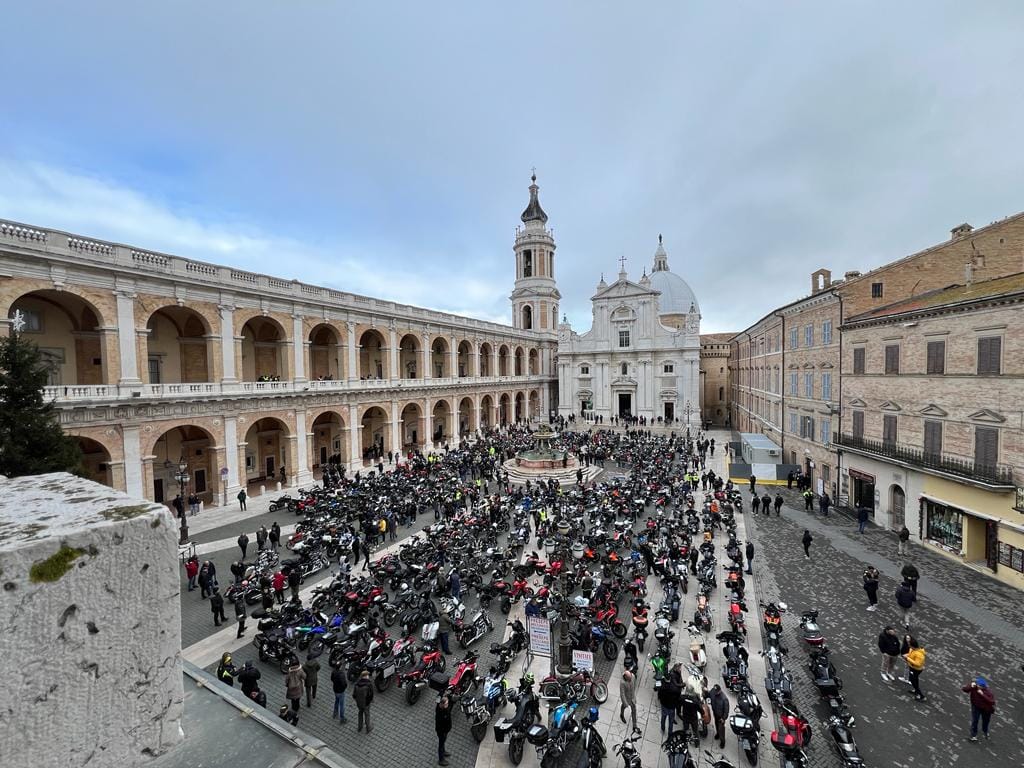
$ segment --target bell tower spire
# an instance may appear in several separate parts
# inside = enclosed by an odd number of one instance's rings
[[[540,204],[536,173],[534,168],[529,189],[529,203],[519,218],[524,223],[516,229],[514,245],[516,277],[511,298],[513,311],[512,326],[518,329],[532,330],[553,336],[557,333],[558,317],[558,303],[561,297],[555,281],[554,260],[556,247],[552,231],[546,227],[548,217]]]

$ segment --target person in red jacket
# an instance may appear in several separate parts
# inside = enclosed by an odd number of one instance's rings
[[[284,604],[284,590],[287,579],[283,572],[279,570],[273,574],[272,581],[272,588],[278,604]]]
[[[978,742],[978,726],[980,718],[984,738],[989,739],[989,728],[991,716],[995,709],[995,698],[988,686],[985,678],[980,676],[969,684],[962,687],[962,691],[970,694],[971,716],[971,724],[969,742]]]
[[[188,591],[194,591],[196,584],[196,580],[199,569],[199,564],[198,557],[195,556],[188,559],[185,565],[186,575],[188,579]]]

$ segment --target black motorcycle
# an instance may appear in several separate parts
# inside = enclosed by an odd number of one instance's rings
[[[495,741],[501,743],[508,742],[508,755],[513,765],[519,765],[523,756],[523,751],[529,728],[541,720],[539,700],[533,690],[533,682],[532,678],[523,678],[518,689],[507,694],[510,701],[516,705],[516,711],[512,718],[500,718],[493,726]]]

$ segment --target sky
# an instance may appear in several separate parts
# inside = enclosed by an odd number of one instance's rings
[[[615,277],[622,255],[633,280],[652,265],[658,234],[663,234],[672,270],[687,279],[700,300],[703,332],[739,331],[775,307],[808,294],[814,269],[866,270],[941,241],[962,221],[979,226],[1023,210],[1024,4],[1018,0],[897,2],[514,2],[378,2],[229,0],[169,3],[40,1],[7,4],[0,58],[0,217],[509,324],[514,269],[513,238],[534,166],[557,246],[556,269],[563,311],[578,331],[590,327],[590,298],[601,275]]]

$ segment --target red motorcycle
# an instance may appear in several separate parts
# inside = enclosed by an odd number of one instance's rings
[[[448,692],[460,698],[469,691],[470,687],[478,687],[482,680],[476,675],[478,655],[471,650],[458,665],[448,683]]]
[[[434,647],[432,643],[427,643],[424,647],[424,652],[422,657],[413,669],[398,675],[398,688],[405,688],[405,701],[410,706],[416,703],[423,689],[428,685],[430,676],[435,673],[444,671],[448,662],[439,649]]]
[[[745,625],[745,605],[742,599],[731,599],[729,607],[728,620],[730,627],[732,631],[746,635],[747,631]]]
[[[604,604],[595,604],[593,608],[594,624],[605,624],[617,638],[621,639],[627,635],[627,628],[617,616],[618,610],[614,602],[609,601]]]
[[[502,613],[507,614],[510,612],[512,605],[520,600],[529,600],[534,594],[534,590],[527,580],[525,576],[515,578],[505,595],[502,597],[500,606]]]

